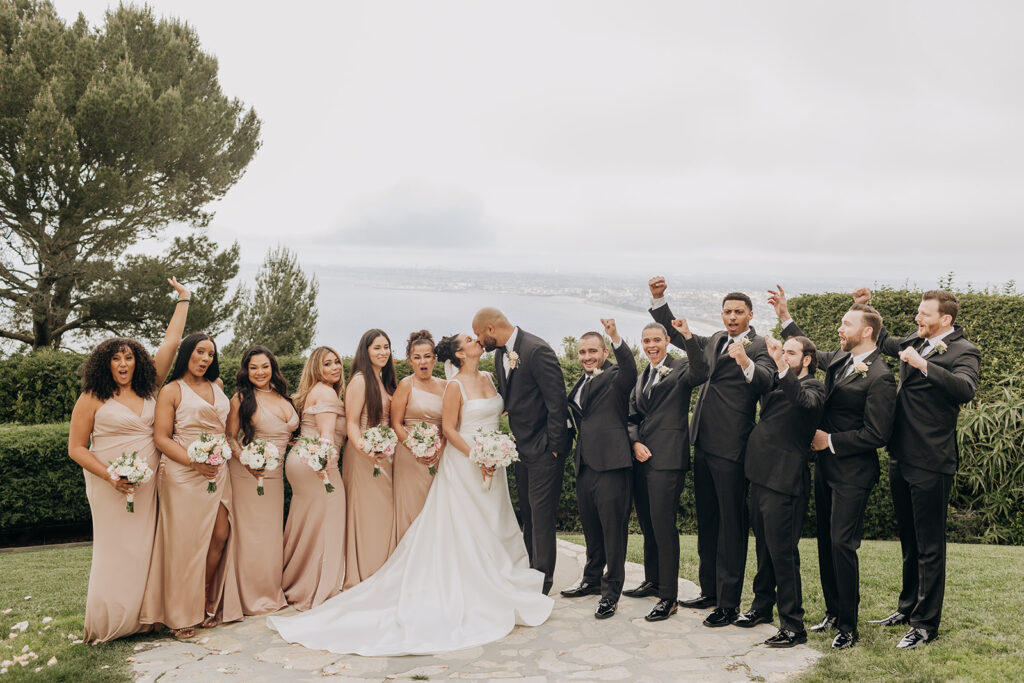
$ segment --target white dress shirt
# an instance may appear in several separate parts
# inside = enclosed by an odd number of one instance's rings
[[[864,360],[873,353],[875,352],[876,348],[869,349],[869,351],[853,356],[845,373],[842,378],[849,377],[854,372],[856,371],[856,365]],[[832,435],[828,434],[828,446],[830,451],[835,455],[835,452],[832,441]]]
[[[505,373],[505,377],[507,378],[511,372],[509,355],[513,352],[519,330],[518,326],[515,326],[511,335],[504,346],[505,352],[503,355],[503,366]]]

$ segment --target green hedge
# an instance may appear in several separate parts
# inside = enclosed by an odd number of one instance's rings
[[[85,359],[84,355],[43,349],[26,355],[14,356],[0,360],[0,423],[13,422],[25,424],[39,424],[65,421],[69,419],[81,386],[80,367]]]

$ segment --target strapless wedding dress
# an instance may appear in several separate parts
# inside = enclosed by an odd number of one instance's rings
[[[549,617],[554,601],[542,593],[544,574],[529,568],[527,550],[510,501],[505,469],[496,470],[490,490],[484,490],[480,468],[449,444],[440,459],[437,475],[421,512],[386,563],[368,579],[315,608],[294,617],[268,617],[268,624],[288,641],[341,654],[389,656],[438,653],[482,645],[503,638],[517,625],[538,626]],[[495,430],[504,407],[502,397],[467,399],[461,384],[453,380],[463,394],[460,433],[468,440],[478,429]]]

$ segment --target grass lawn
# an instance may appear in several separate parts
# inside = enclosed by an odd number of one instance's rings
[[[882,629],[863,623],[867,619],[885,617],[894,607],[899,588],[899,545],[895,542],[867,541],[861,549],[861,615],[860,642],[852,650],[833,653],[829,647],[831,636],[811,634],[809,644],[828,654],[800,679],[804,681],[937,681],[941,680],[984,681],[1024,680],[1024,624],[1015,618],[1024,613],[1024,547],[968,545],[950,545],[946,601],[940,639],[913,652],[899,652],[894,647],[906,628]],[[131,681],[128,662],[135,644],[151,637],[140,636],[97,647],[72,643],[82,635],[84,606],[91,555],[90,546],[0,554],[0,611],[11,609],[7,614],[0,613],[0,637],[9,633],[16,622],[29,621],[28,630],[0,643],[0,660],[11,660],[26,646],[39,657],[24,668],[15,663],[0,680]],[[808,625],[821,619],[824,611],[818,580],[815,541],[801,541],[806,617]],[[692,579],[697,575],[696,537],[681,536],[680,576]],[[743,605],[748,607],[754,564],[751,540]],[[630,540],[629,560],[642,561],[641,538],[633,535]],[[582,537],[566,535],[567,539],[582,543]],[[54,666],[45,665],[52,656],[58,659]],[[43,617],[53,618],[44,626]]]
[[[1024,681],[1024,624],[1016,618],[1024,613],[1024,547],[950,544],[948,549],[946,594],[939,639],[908,653],[894,648],[908,627],[881,628],[864,622],[885,617],[895,609],[901,583],[899,542],[865,541],[860,549],[861,591],[859,642],[852,650],[833,652],[830,647],[833,635],[809,633],[808,645],[828,654],[798,680],[805,681]],[[806,626],[819,622],[824,614],[824,603],[820,588],[815,539],[803,539],[800,544]],[[697,570],[696,536],[681,536],[680,576],[696,582]],[[742,609],[748,608],[752,599],[751,584],[755,568],[753,537],[749,544]],[[642,537],[630,536],[628,560],[642,563]],[[563,536],[582,545],[582,536]]]

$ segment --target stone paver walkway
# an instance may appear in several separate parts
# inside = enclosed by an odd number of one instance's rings
[[[262,681],[358,681],[467,679],[480,680],[516,679],[521,682],[540,683],[551,681],[782,681],[806,669],[821,654],[805,645],[786,650],[766,648],[761,641],[777,632],[777,623],[748,629],[729,627],[711,630],[700,625],[706,612],[681,608],[678,614],[663,622],[651,624],[642,620],[656,600],[621,598],[616,616],[603,621],[592,617],[599,596],[570,600],[558,597],[550,619],[539,628],[518,627],[505,639],[491,644],[437,656],[376,657],[344,656],[286,643],[259,617],[198,632],[194,642],[179,642],[168,638],[138,645],[133,664],[136,681],[168,683],[183,681],[253,682]],[[554,590],[573,585],[580,576],[583,563],[583,547],[560,540]],[[643,578],[642,566],[628,563],[626,586],[637,585]],[[680,597],[692,597],[699,591],[692,582],[680,579]]]

